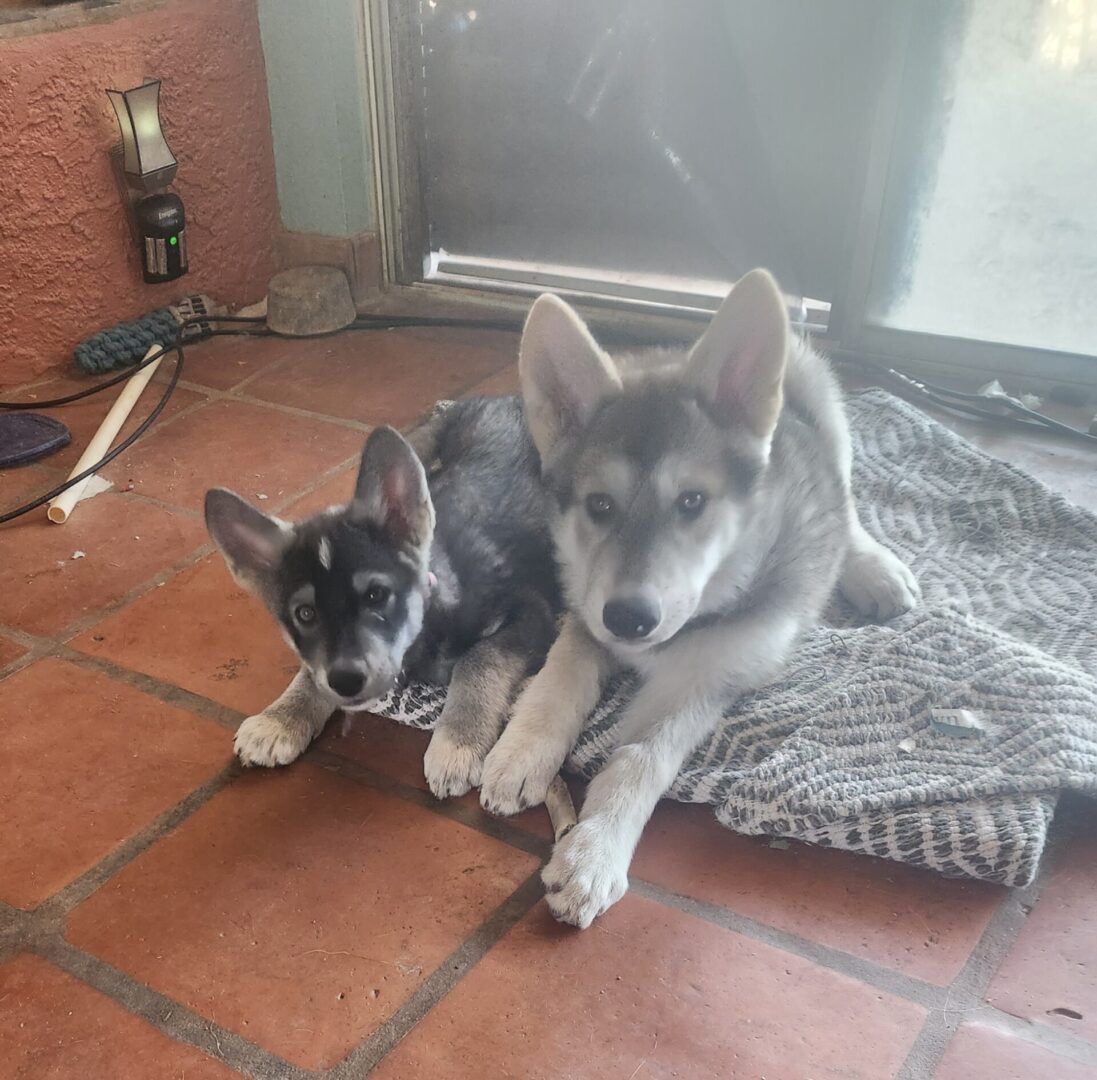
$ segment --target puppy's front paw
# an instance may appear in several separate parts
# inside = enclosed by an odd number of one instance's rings
[[[510,816],[544,802],[549,786],[562,764],[551,746],[542,739],[530,738],[517,731],[508,739],[509,727],[485,758],[481,790],[481,805],[487,812],[501,816]]]
[[[841,591],[862,615],[883,620],[905,613],[917,605],[921,594],[916,578],[907,566],[887,548],[877,544],[865,550],[854,550],[849,553],[840,582]]]
[[[462,796],[480,783],[483,758],[481,751],[473,746],[460,743],[444,728],[437,728],[433,734],[424,758],[424,772],[429,788],[437,799]]]
[[[592,818],[581,822],[556,844],[552,857],[542,873],[542,880],[546,888],[546,901],[555,919],[584,929],[624,895],[628,888],[628,855],[602,822]]]
[[[261,713],[245,719],[238,729],[234,741],[234,751],[243,765],[270,767],[289,764],[301,755],[308,746],[311,739],[307,731],[294,726],[289,726],[281,719],[266,713]]]

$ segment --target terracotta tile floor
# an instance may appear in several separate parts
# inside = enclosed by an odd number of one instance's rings
[[[660,806],[636,854],[631,894],[585,934],[555,925],[541,901],[537,870],[548,849],[548,817],[538,808],[509,823],[486,818],[473,796],[440,805],[424,789],[420,763],[427,736],[375,718],[360,718],[348,735],[329,730],[301,763],[275,773],[243,773],[231,763],[231,733],[242,717],[266,705],[293,672],[292,657],[256,602],[236,587],[208,543],[200,518],[203,489],[219,482],[292,517],[342,499],[353,483],[355,457],[370,423],[408,424],[440,396],[515,389],[513,334],[433,331],[338,336],[302,342],[215,340],[190,350],[184,388],[153,432],[107,472],[115,487],[81,506],[63,529],[35,516],[0,530],[0,1078],[329,1077],[616,1078],[1080,1080],[1097,1074],[1097,812],[1080,802],[1063,807],[1043,875],[1033,888],[1016,893],[796,844],[784,850],[721,830],[703,808]],[[963,431],[1097,510],[1092,452],[1049,438],[1021,438],[969,425]],[[78,449],[0,478],[0,504],[10,505],[58,480]],[[105,406],[95,402],[65,414],[81,442]],[[70,385],[67,378],[23,390],[42,398]]]

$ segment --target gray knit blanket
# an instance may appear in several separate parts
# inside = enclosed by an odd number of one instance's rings
[[[1059,794],[1067,790],[1097,795],[1097,519],[1015,468],[988,456],[916,408],[880,390],[852,394],[848,405],[854,437],[854,489],[864,526],[899,554],[917,574],[925,597],[917,610],[884,625],[865,625],[837,598],[822,624],[806,636],[780,681],[736,704],[709,740],[689,759],[668,794],[677,800],[710,804],[721,823],[743,833],[791,838],[931,868],[942,873],[1022,886],[1033,880]],[[570,768],[588,778],[597,772],[614,746],[614,729],[634,687],[626,677],[608,688],[569,759]],[[376,711],[404,723],[429,728],[439,715],[445,691],[414,684],[386,698]],[[974,712],[979,729],[961,732],[940,725],[942,709]]]

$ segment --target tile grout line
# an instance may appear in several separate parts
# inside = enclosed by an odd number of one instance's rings
[[[200,516],[197,511],[188,507],[175,505],[136,489],[123,487],[120,482],[104,477],[102,473],[92,474],[106,480],[110,486],[90,495],[84,496],[78,501],[77,506],[103,494],[113,494],[127,497],[173,513],[177,513],[193,518]],[[69,477],[69,472],[49,467],[49,474],[45,482],[45,490],[51,490]],[[47,506],[43,506],[29,513],[45,512]],[[173,416],[167,423],[179,417]],[[116,463],[112,462],[107,468],[111,467]]]
[[[240,774],[240,767],[232,763],[200,785],[72,882],[29,912],[0,902],[0,962],[22,952],[35,953],[101,993],[116,1004],[143,1019],[172,1039],[191,1045],[256,1080],[297,1080],[313,1074],[286,1062],[270,1052],[204,1018],[68,941],[64,935],[64,920],[69,913],[153,845],[177,829]]]
[[[52,637],[57,644],[63,645],[158,587],[165,584],[180,573],[201,561],[214,550],[213,545],[207,541],[132,588],[94,612],[86,614],[69,623]]]
[[[24,653],[0,668],[0,682],[30,665],[38,660],[50,655],[54,646],[49,643],[31,645]]]
[[[549,841],[502,818],[496,818],[477,808],[463,805],[454,800],[439,800],[426,791],[398,780],[337,752],[317,746],[315,742],[298,760],[337,774],[358,784],[401,799],[514,848],[543,859],[549,853]],[[183,709],[198,717],[214,723],[233,734],[247,714],[209,698],[142,672],[127,668],[110,659],[80,652],[64,644],[58,644],[47,654],[86,669],[96,671],[172,707]],[[252,771],[233,759],[229,767],[241,772]]]
[[[285,358],[246,376],[232,386],[224,389],[211,387],[182,378],[178,384],[186,389],[205,394],[213,401],[234,401],[258,407],[265,407],[304,418],[332,423],[367,434],[378,424],[306,409],[261,398],[247,392],[248,387],[262,377],[292,364],[292,358]],[[454,398],[459,398],[475,390],[477,386],[496,377],[503,371],[513,365],[516,361],[510,361],[489,375],[463,384],[454,393]],[[429,412],[429,408],[407,424],[399,426],[405,431],[417,425]]]
[[[262,376],[277,371],[285,365],[293,363],[293,357],[284,357],[267,363],[258,365],[257,369],[245,375],[231,385],[225,388],[204,386],[203,391],[218,394],[229,394],[242,389]],[[262,335],[258,338],[261,340],[266,335]],[[181,385],[184,380],[180,379]],[[199,383],[194,385],[203,385]]]
[[[216,795],[229,786],[240,774],[240,767],[231,762],[120,844],[115,849],[78,877],[34,909],[34,914],[55,924],[59,934],[64,919],[74,908],[89,898],[118,873],[159,841],[175,831]]]
[[[173,1041],[193,1047],[237,1072],[254,1080],[304,1080],[317,1074],[289,1062],[260,1046],[198,1014],[179,1002],[142,983],[96,956],[73,945],[58,934],[35,943],[34,952],[135,1016],[139,1017]]]
[[[985,993],[999,966],[1009,953],[1053,872],[1060,846],[1068,839],[1061,835],[1054,851],[1045,851],[1035,880],[1027,887],[1011,889],[1002,900],[992,915],[961,970],[953,980],[940,1007],[930,1011],[895,1080],[923,1080],[932,1077],[966,1015],[982,1006]],[[1017,1031],[1026,1042],[1037,1041]]]
[[[66,940],[62,929],[65,916],[153,845],[179,827],[243,771],[235,764],[226,767],[77,879],[30,912],[0,904],[0,962],[18,951],[34,951],[176,1040],[192,1045],[257,1080],[293,1080],[316,1074],[289,1063],[261,1047],[203,1017]],[[503,935],[537,904],[542,895],[538,868],[452,952],[387,1021],[373,1032],[324,1076],[352,1078],[363,1075],[362,1068],[371,1069],[465,976]],[[398,796],[404,785],[385,782],[379,786]],[[545,846],[530,835],[530,846]]]
[[[175,1000],[146,985],[111,964],[67,941],[57,929],[39,933],[16,947],[18,951],[31,951],[55,965],[176,1041],[190,1045],[254,1080],[299,1080],[320,1076],[333,1080],[355,1080],[368,1074],[479,962],[541,899],[539,871],[535,871],[471,932],[415,990],[397,1011],[349,1052],[341,1062],[324,1070],[312,1071],[292,1063],[195,1012]],[[34,913],[15,912],[33,920]]]
[[[132,450],[136,446],[143,445],[149,438],[208,404],[209,400],[207,392],[198,385],[186,387],[192,392],[202,394],[203,398],[190,404],[167,416],[162,415],[147,432],[128,449]],[[42,465],[63,472],[67,476],[70,470],[60,466],[50,464],[49,459],[44,459]],[[153,390],[159,390],[161,394],[167,389],[165,385],[149,384]],[[183,389],[183,382],[181,379],[177,385]],[[66,406],[58,406],[59,410]],[[111,462],[112,467],[116,462]]]
[[[127,837],[110,852],[69,883],[28,911],[0,901],[0,934],[9,939],[7,944],[0,944],[0,958],[5,952],[18,951],[25,943],[54,935],[63,936],[63,924],[67,915],[104,885],[117,873],[136,859],[161,839],[174,831],[240,774],[240,767],[233,762],[222,768],[136,832]]]
[[[0,632],[26,648],[32,648],[53,643],[53,639],[49,636],[32,634],[13,626],[0,623]]]
[[[211,404],[228,402],[244,404],[254,407],[266,408],[278,413],[330,424],[355,431],[365,435],[376,425],[292,406],[266,400],[232,390],[228,391],[218,390],[207,390]],[[185,388],[190,390],[193,385],[188,383]]]
[[[32,918],[31,913],[0,900],[0,965],[26,949],[28,935],[26,929]]]
[[[630,893],[693,916],[706,922],[812,963],[909,1002],[931,1009],[944,1001],[948,989],[867,959],[772,926],[718,905],[683,895],[643,880],[630,877]]]
[[[196,788],[72,882],[29,912],[0,902],[0,962],[23,951],[35,953],[97,991],[127,1011],[138,1016],[172,1039],[192,1046],[255,1080],[301,1080],[314,1074],[288,1062],[260,1046],[198,1014],[68,941],[64,935],[65,916],[151,847],[177,829],[242,773],[241,767],[233,762]]]
[[[139,491],[135,488],[129,490],[115,486],[114,493],[130,498],[134,498],[138,501],[175,514],[179,514],[194,520],[203,520],[202,513],[190,507],[172,504],[155,496]]]
[[[513,891],[435,970],[413,993],[395,1013],[326,1074],[329,1080],[356,1080],[369,1074],[463,979],[514,926],[540,902],[543,893],[539,868]]]
[[[348,757],[314,744],[297,760],[339,775],[358,784],[413,804],[523,852],[544,859],[550,850],[548,840],[476,808],[463,805],[454,800],[438,800],[427,791],[400,781]],[[53,655],[81,667],[98,672],[173,707],[184,709],[233,733],[245,717],[245,713],[147,674],[126,668],[111,660],[79,652],[61,644]],[[242,773],[251,770],[233,760],[227,768]]]
[[[64,377],[58,364],[57,369],[59,373],[55,374],[45,374],[28,382],[0,388],[0,392],[5,400],[10,401],[20,400],[20,396],[28,391],[45,386]],[[34,403],[25,401],[20,403]]]
[[[142,672],[127,668],[109,659],[88,653],[83,653],[63,643],[57,646],[52,654],[57,658],[83,668],[96,671],[116,681],[131,687],[169,706],[184,709],[203,719],[210,720],[233,734],[247,714],[190,691]]]
[[[95,611],[81,615],[52,634],[33,635],[40,641],[45,641],[55,646],[65,643],[121,609],[211,553],[214,547],[207,542],[133,587]],[[14,628],[10,629],[4,627],[5,632],[12,633]]]
[[[211,402],[207,393],[194,387],[191,392],[199,393],[203,395],[200,400],[192,402],[168,416],[161,416],[149,430],[127,450],[127,454],[133,449],[171,425],[201,409]],[[162,394],[166,387],[161,386],[160,390]],[[176,385],[181,387],[182,380]]]
[[[309,753],[308,760],[318,766],[359,784],[418,806],[446,819],[471,829],[482,835],[542,860],[546,859],[550,851],[550,842],[503,819],[492,817],[478,807],[469,807],[453,799],[438,800],[429,792],[387,776],[355,760],[323,748],[315,748]]]

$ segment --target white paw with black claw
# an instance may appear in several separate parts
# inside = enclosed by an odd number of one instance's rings
[[[234,750],[241,763],[247,766],[275,767],[293,762],[306,750],[311,740],[307,733],[296,727],[290,727],[276,717],[263,713],[245,719],[238,729],[234,741]]]
[[[546,902],[557,920],[585,929],[628,891],[628,855],[615,843],[606,828],[594,818],[581,822],[556,844],[552,857],[541,874],[546,890]]]
[[[912,610],[920,600],[921,592],[915,576],[905,564],[889,550],[878,544],[867,550],[850,552],[841,579],[841,591],[862,615],[882,620],[886,620]]]
[[[481,788],[481,804],[484,810],[498,816],[511,816],[544,802],[550,785],[559,770],[560,763],[552,752],[542,741],[518,738],[507,739],[507,731],[484,760]]]
[[[424,758],[424,774],[432,794],[439,799],[464,795],[480,783],[483,760],[481,752],[475,747],[459,743],[444,729],[437,729],[433,734]]]

